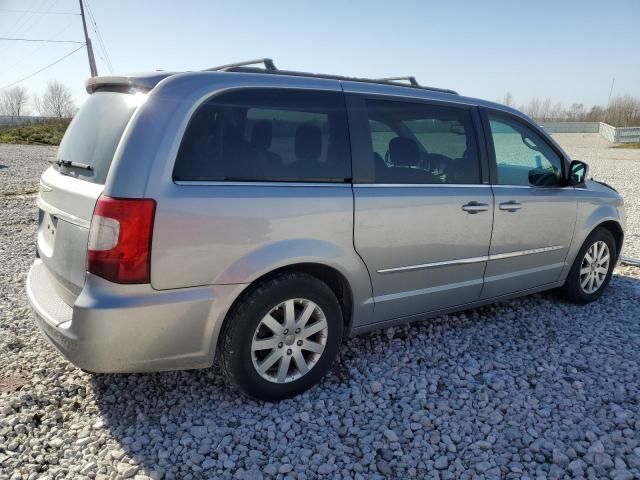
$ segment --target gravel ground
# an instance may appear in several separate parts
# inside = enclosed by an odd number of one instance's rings
[[[624,196],[627,215],[626,235],[623,255],[635,258],[640,258],[640,194],[638,190],[640,185],[640,149],[625,149],[611,148],[611,144],[600,135],[592,134],[578,133],[574,134],[554,134],[553,136],[562,146],[572,158],[582,160],[589,164],[590,170],[589,176],[609,184],[615,188]]]
[[[24,293],[26,274],[33,257],[35,233],[35,193],[39,175],[55,152],[53,148],[0,145],[0,456],[0,478],[345,478],[549,478],[578,477],[623,479],[640,478],[640,268],[619,267],[604,298],[583,308],[563,302],[550,292],[346,340],[337,364],[321,385],[296,398],[272,405],[245,399],[224,383],[217,369],[138,375],[89,375],[73,367],[48,345],[34,326]],[[626,194],[630,217],[638,221],[639,194],[631,188],[631,179],[640,178],[640,153],[579,147],[595,139],[571,135],[556,135],[572,154],[591,163],[594,175],[613,184]],[[627,252],[639,252],[638,224],[628,237]]]

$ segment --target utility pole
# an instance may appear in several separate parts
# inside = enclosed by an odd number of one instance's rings
[[[606,123],[609,111],[611,99],[615,81],[615,78],[613,78],[612,81],[609,95],[607,105],[605,112],[604,118],[604,122]]]
[[[614,86],[615,80],[615,78],[613,78],[608,99],[607,107],[609,107],[611,99]]]
[[[83,27],[88,57],[91,75],[93,77],[98,76],[95,60],[93,51],[91,41],[88,35],[86,24],[83,4],[83,0],[79,0],[80,10]]]

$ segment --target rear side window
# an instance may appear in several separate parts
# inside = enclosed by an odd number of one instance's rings
[[[81,168],[60,166],[56,167],[62,173],[76,177],[93,183],[104,184],[115,152],[125,129],[134,112],[147,95],[112,92],[96,92],[87,99],[70,124],[65,134],[58,150],[57,159],[87,166],[91,168]]]
[[[473,184],[480,183],[480,162],[473,123],[468,109],[408,102],[368,99],[366,103],[373,153],[375,183],[434,184]]]
[[[188,125],[179,150],[174,169],[174,180],[193,181],[277,181],[342,182],[351,178],[348,129],[343,94],[338,92],[314,91],[287,89],[239,89],[213,97],[198,108]]]

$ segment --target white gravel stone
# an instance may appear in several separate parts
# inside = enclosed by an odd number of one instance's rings
[[[449,464],[449,461],[446,455],[444,455],[437,458],[434,463],[434,467],[439,470],[442,470],[447,468]]]
[[[97,464],[94,462],[90,462],[86,464],[85,464],[80,471],[81,475],[87,475],[91,472],[95,470],[97,468]]]
[[[123,478],[130,478],[134,476],[138,471],[138,466],[128,464],[124,463],[119,463],[116,469],[118,474]]]
[[[399,439],[396,433],[392,430],[387,429],[384,433],[385,436],[389,442],[397,442],[400,440]]]
[[[640,477],[640,267],[618,267],[607,292],[598,302],[585,306],[570,305],[549,292],[345,340],[338,362],[321,384],[299,397],[274,404],[248,400],[226,385],[217,367],[201,370],[131,375],[90,375],[70,365],[46,342],[35,325],[23,291],[27,272],[33,260],[37,213],[35,202],[39,176],[55,153],[55,147],[0,146],[0,377],[25,379],[20,390],[0,392],[0,478],[90,478],[215,479],[248,478],[348,479],[429,478],[437,471],[441,478],[554,478],[573,477],[628,479]],[[574,157],[588,161],[593,175],[623,192],[629,217],[625,253],[640,256],[640,151],[613,150],[593,137],[557,133],[556,137]]]

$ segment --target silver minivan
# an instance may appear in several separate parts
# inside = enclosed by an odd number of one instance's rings
[[[57,161],[41,176],[36,259],[28,275],[27,292],[39,326],[55,346],[74,364],[91,372],[133,372],[210,367],[217,357],[225,374],[244,392],[259,399],[276,400],[295,395],[315,385],[333,364],[343,337],[558,287],[571,300],[582,304],[597,299],[605,290],[623,245],[624,201],[611,186],[587,179],[587,165],[572,160],[550,136],[522,113],[502,105],[466,97],[449,90],[421,87],[413,78],[372,80],[277,70],[267,58],[262,69],[250,62],[219,67],[208,71],[91,78],[86,84],[90,96],[73,120],[58,150]]]

